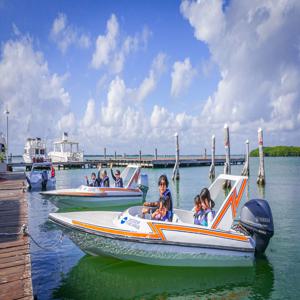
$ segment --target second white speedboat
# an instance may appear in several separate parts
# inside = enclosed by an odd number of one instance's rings
[[[116,206],[140,204],[145,199],[148,189],[148,177],[144,174],[140,174],[141,168],[137,165],[128,165],[121,174],[123,180],[124,186],[123,188],[117,187],[93,187],[82,185],[80,187],[73,189],[64,189],[42,192],[41,195],[50,196],[50,200],[59,208],[98,208]]]
[[[54,189],[56,184],[55,171],[51,162],[41,162],[39,163],[34,163],[33,162],[32,167],[30,172],[26,177],[28,184],[29,189]]]
[[[74,242],[85,252],[94,255],[109,255],[124,260],[129,260],[147,264],[173,266],[187,266],[191,267],[206,266],[252,266],[256,251],[263,252],[267,246],[270,238],[273,234],[273,224],[271,212],[266,201],[262,200],[249,200],[242,209],[243,223],[238,227],[232,227],[248,178],[243,176],[220,175],[209,189],[212,197],[216,202],[224,193],[222,186],[225,180],[229,180],[233,183],[231,190],[225,198],[215,216],[212,224],[207,227],[194,224],[193,212],[174,208],[174,214],[172,222],[164,222],[141,217],[142,206],[134,206],[122,212],[107,212],[103,211],[88,212],[52,213],[48,216],[52,221],[66,229],[67,233]]]

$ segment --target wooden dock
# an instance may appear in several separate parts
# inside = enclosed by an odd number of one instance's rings
[[[5,175],[5,179],[0,173],[0,299],[33,299],[32,283],[31,276],[31,265],[30,252],[29,237],[22,234],[13,234],[20,232],[23,224],[28,224],[28,210],[25,190],[24,187],[24,175],[14,174],[10,176]]]
[[[155,157],[149,156],[135,156],[126,158],[116,157],[118,158],[110,157],[106,157],[108,158],[101,157],[98,159],[87,159],[82,162],[65,162],[53,163],[54,167],[59,170],[61,169],[84,168],[95,168],[99,166],[100,163],[102,167],[107,167],[111,164],[115,167],[121,167],[126,166],[129,164],[138,164],[145,168],[170,168],[174,167],[175,163],[175,157],[158,157],[156,160]],[[180,164],[180,167],[187,167],[210,166],[211,162],[211,158],[206,158],[194,156],[181,156],[179,160]],[[32,163],[27,163],[22,162],[18,163],[8,163],[8,169],[12,170],[16,168],[24,168],[27,170],[31,170]],[[232,157],[230,161],[231,165],[243,164],[245,160],[244,156],[235,156],[237,157]],[[220,156],[215,158],[215,166],[224,165],[225,161],[225,156]]]

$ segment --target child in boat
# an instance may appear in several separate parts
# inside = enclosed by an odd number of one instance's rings
[[[211,226],[215,215],[215,211],[213,209],[214,205],[215,205],[213,200],[211,199],[209,190],[207,188],[203,188],[199,196],[199,201],[197,201],[197,211],[195,209],[194,220],[194,224],[205,226]],[[201,209],[199,209],[199,202],[201,205]],[[196,195],[195,200],[197,197]]]
[[[196,218],[199,213],[202,209],[201,200],[199,195],[196,195],[194,199],[194,208],[192,210],[194,213],[194,218]]]
[[[154,212],[151,217],[152,217],[152,219],[164,221],[167,220],[167,204],[163,197],[161,197],[159,202],[159,206],[155,212],[154,210]]]
[[[203,202],[203,200],[201,200],[200,195],[196,195],[194,199],[194,208],[192,210],[194,213],[194,224],[199,225],[205,225],[201,223],[204,216],[204,209],[202,208]]]

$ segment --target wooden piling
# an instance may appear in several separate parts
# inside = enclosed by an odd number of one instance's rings
[[[210,179],[214,179],[215,177],[215,135],[212,135],[212,142],[211,146],[212,146],[211,154],[212,152],[211,157],[211,164],[209,172],[209,177]]]
[[[180,179],[179,170],[179,140],[178,133],[175,133],[176,147],[176,159],[173,171],[172,180],[178,180]]]
[[[265,176],[264,161],[263,144],[263,132],[262,128],[259,128],[258,131],[258,139],[259,157],[259,167],[257,180],[257,184],[261,185],[265,185]]]
[[[230,155],[230,142],[229,131],[229,127],[226,123],[224,126],[224,137],[225,155],[224,174],[231,174]],[[223,185],[224,188],[230,188],[231,186],[231,182],[228,180],[226,180]]]
[[[245,176],[249,176],[250,175],[249,166],[249,140],[246,140],[245,145],[246,145],[246,149],[245,162],[241,175]]]

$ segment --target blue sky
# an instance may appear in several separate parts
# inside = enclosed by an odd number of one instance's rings
[[[223,151],[223,127],[226,122],[230,125],[233,153],[244,153],[244,140],[249,139],[251,148],[256,147],[257,127],[263,127],[265,134],[265,144],[299,145],[300,110],[299,105],[300,11],[297,1],[274,3],[270,1],[253,1],[246,3],[235,1],[226,1],[226,10],[222,1],[201,0],[197,2],[189,1],[0,1],[0,36],[1,46],[0,69],[0,105],[2,112],[6,107],[11,111],[10,120],[11,151],[16,154],[21,153],[26,137],[40,136],[50,143],[61,135],[63,131],[68,131],[73,138],[80,141],[86,153],[102,153],[105,146],[111,151],[135,153],[140,149],[151,154],[156,146],[161,153],[174,153],[174,132],[179,133],[183,153],[203,154],[204,148],[210,148],[211,134],[216,134],[218,153]],[[4,114],[0,120],[0,131],[6,131]]]

